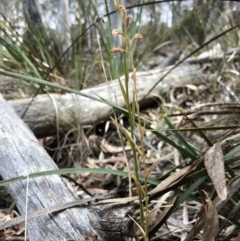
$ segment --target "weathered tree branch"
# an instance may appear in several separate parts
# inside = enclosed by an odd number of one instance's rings
[[[48,95],[38,96],[33,102],[24,118],[24,120],[37,137],[44,137],[56,133],[56,131],[68,130],[79,124],[86,125],[92,124],[101,120],[108,118],[112,112],[112,108],[105,104],[74,94],[68,94],[62,95],[50,94]],[[140,105],[148,105],[152,103],[153,99],[153,95],[160,95],[169,92],[170,89],[174,87],[184,86],[188,84],[200,84],[206,77],[202,72],[199,66],[195,65],[183,65],[178,67],[173,71],[159,83],[151,95],[144,98],[153,85],[165,74],[168,69],[145,72],[139,72],[137,75],[137,88]],[[124,100],[117,80],[107,83],[101,84],[91,88],[82,90],[81,93],[82,93],[96,97],[101,97],[106,100],[116,104],[122,107],[124,106]],[[13,101],[9,101],[9,103],[15,110],[19,116],[22,116],[32,98]],[[132,93],[133,89],[133,84],[130,78],[129,88],[129,92]]]
[[[121,241],[127,233],[131,223],[127,215],[128,209],[116,209],[112,208],[107,210],[105,206],[91,207],[82,206],[77,208],[72,208],[55,213],[50,213],[45,215],[28,221],[27,229],[30,241],[37,241],[41,240],[48,241],[56,241],[69,239],[79,241],[85,241],[87,236],[91,239],[93,234],[97,234],[100,240],[116,240]],[[40,171],[57,169],[55,164],[44,149],[38,142],[36,138],[25,123],[17,116],[15,112],[5,101],[0,94],[0,158],[1,162],[0,169],[0,174],[4,180]],[[68,182],[57,175],[52,176],[41,177],[28,180],[28,203],[27,207],[28,213],[33,213],[38,210],[74,201],[79,200],[77,196],[72,189]],[[25,207],[27,188],[27,180],[8,184],[8,188],[21,214],[24,215],[26,211]],[[114,212],[122,215],[116,216],[115,225],[109,226],[109,230],[106,225],[109,221],[108,216],[103,216],[99,210],[103,208],[105,215],[114,216]],[[110,221],[114,224],[113,220]]]

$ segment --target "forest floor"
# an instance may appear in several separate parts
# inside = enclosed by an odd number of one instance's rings
[[[202,84],[197,86],[193,85],[184,86],[172,89],[169,93],[156,99],[155,104],[144,109],[141,109],[141,116],[151,122],[151,126],[165,134],[170,136],[170,132],[164,131],[167,127],[167,125],[162,117],[167,114],[175,128],[191,128],[192,124],[185,117],[186,114],[198,127],[203,127],[228,126],[239,125],[239,119],[240,105],[236,98],[239,92],[239,83],[238,78],[225,78],[222,85],[213,75],[209,75],[209,79],[203,80]],[[124,170],[127,160],[131,171],[134,167],[131,148],[126,139],[123,140],[125,148],[126,155],[124,155],[121,141],[116,127],[110,119],[90,126],[84,126],[60,135],[60,139],[56,136],[50,136],[39,140],[56,163],[59,168],[78,167],[98,168],[102,167],[115,170]],[[113,175],[99,174],[87,174],[72,174],[67,177],[80,198],[88,197],[90,195],[105,194],[111,191],[115,190],[119,193],[119,197],[126,197],[128,194],[128,179]],[[155,136],[150,131],[146,131],[144,138],[146,161],[147,169],[154,165],[149,177],[157,178],[161,177],[185,159],[177,153],[174,148]],[[25,84],[21,84],[14,80],[5,80],[1,83],[0,90],[6,99],[24,98],[30,96],[32,91]],[[164,225],[158,235],[163,235],[164,240],[180,240],[183,230],[178,221],[182,222],[183,216],[183,211],[179,209],[174,215],[168,224]],[[5,189],[0,189],[0,222],[8,220],[19,215],[13,201]],[[0,241],[5,240],[23,240],[24,228],[24,223],[8,229],[0,232]],[[190,143],[200,150],[206,148],[206,143],[201,137],[199,133],[188,130],[181,133]],[[213,143],[229,130],[209,130],[204,132]],[[215,74],[221,71],[219,63],[212,62],[202,65],[203,71],[208,71]],[[189,210],[189,220],[191,221],[200,209],[200,204],[196,202],[192,205],[196,210]],[[117,115],[118,122],[127,129],[129,129],[129,121],[125,116]],[[135,133],[136,142],[139,143],[139,134]],[[140,164],[140,174],[143,169],[143,164]],[[81,187],[82,185],[89,193],[88,195]],[[237,64],[235,68],[239,70]]]

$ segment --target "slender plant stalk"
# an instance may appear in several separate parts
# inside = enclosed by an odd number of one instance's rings
[[[124,87],[119,79],[119,83],[124,97],[126,107],[128,111],[129,120],[130,124],[130,137],[125,130],[124,133],[129,142],[132,148],[134,164],[134,173],[131,175],[136,185],[136,188],[139,200],[140,213],[141,223],[141,227],[144,232],[143,236],[145,240],[148,240],[148,213],[147,180],[147,175],[145,175],[144,182],[144,188],[141,187],[139,176],[139,160],[142,160],[144,165],[144,173],[147,173],[144,151],[144,144],[143,139],[144,131],[144,127],[142,127],[140,117],[140,110],[138,100],[137,88],[136,69],[134,65],[133,50],[133,41],[138,40],[142,41],[143,39],[142,35],[138,33],[132,38],[129,37],[129,24],[133,17],[127,14],[126,8],[122,5],[120,5],[118,0],[115,0],[115,4],[118,14],[123,22],[124,30],[120,30],[116,29],[112,30],[113,37],[120,35],[123,40],[123,47],[118,47],[112,48],[110,53],[113,54],[118,53],[122,53],[124,58],[125,83]],[[140,141],[141,148],[137,147],[135,143],[135,129],[136,125],[135,114],[137,114],[138,121],[139,125]],[[132,80],[133,82],[132,105],[130,104],[129,81]],[[132,75],[130,80],[129,73],[129,64],[132,70]]]

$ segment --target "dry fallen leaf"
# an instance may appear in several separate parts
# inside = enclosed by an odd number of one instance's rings
[[[226,200],[227,196],[227,190],[225,176],[225,172],[223,154],[221,146],[219,143],[215,143],[212,147],[209,148],[204,157],[204,164],[208,173],[208,174],[212,181],[218,195],[221,200]]]
[[[216,234],[218,233],[219,227],[219,220],[217,210],[215,206],[213,204],[211,200],[208,196],[206,192],[204,190],[204,192],[207,197],[205,208],[206,214],[207,219],[203,230],[202,241],[214,241],[215,239]]]
[[[107,140],[103,139],[100,144],[101,150],[105,152],[112,153],[121,153],[123,151],[123,147],[122,146],[118,147],[120,146],[115,146],[108,143]],[[130,146],[126,146],[124,147],[125,151],[127,151],[131,150],[131,147]]]
[[[176,195],[171,196],[168,200],[167,206],[165,205],[164,205],[165,207],[161,213],[162,214],[158,214],[155,210],[149,214],[149,230],[150,232],[158,226],[158,225],[166,216],[167,215],[174,204],[178,196],[178,195],[174,194]]]
[[[139,198],[138,196],[134,196],[132,197],[116,198],[101,200],[95,203],[97,204],[110,203],[115,204],[113,203],[118,204],[124,204],[138,200]]]
[[[163,190],[172,186],[184,178],[191,169],[191,166],[187,166],[181,169],[176,172],[174,172],[168,177],[164,180],[155,188],[148,193],[149,195],[153,195]]]
[[[189,166],[184,167],[180,169],[175,172],[171,173],[167,178],[162,181],[161,182],[158,186],[149,192],[148,195],[153,195],[160,192],[177,184],[178,183],[185,177],[190,173],[197,169],[198,165],[201,163],[202,159],[203,158],[200,158],[195,161]]]

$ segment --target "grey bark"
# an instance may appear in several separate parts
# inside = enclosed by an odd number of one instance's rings
[[[59,4],[58,9],[59,9],[58,16],[58,22],[57,29],[59,38],[62,44],[63,49],[63,53],[71,44],[71,35],[70,28],[69,9],[69,1],[67,0],[60,0],[58,4]],[[71,50],[69,50],[67,55],[68,59],[71,55]]]
[[[112,108],[106,104],[95,101],[79,95],[71,94],[60,95],[54,94],[48,95],[38,96],[33,102],[24,118],[24,120],[37,137],[45,137],[56,133],[56,131],[66,131],[77,125],[90,125],[105,119],[109,117],[112,113]],[[174,87],[184,86],[188,84],[201,84],[206,75],[202,73],[202,71],[200,67],[196,65],[184,65],[178,67],[163,79],[156,87],[150,96],[145,97],[151,88],[169,69],[141,72],[137,73],[137,88],[139,101],[141,106],[149,106],[154,101],[151,95],[160,95],[169,92],[170,89]],[[98,98],[99,96],[111,102],[123,107],[125,106],[124,100],[117,79],[108,83],[101,84],[91,88],[82,90],[81,93],[93,96]],[[21,100],[9,101],[9,103],[15,110],[19,116],[22,116],[31,100],[30,98]],[[129,86],[129,93],[132,93],[133,89],[133,83],[130,79]]]
[[[122,27],[122,23],[117,13],[112,14],[110,16],[111,28],[114,29],[120,29],[121,31]],[[122,39],[119,35],[119,37],[113,39],[114,41],[114,46],[121,46],[122,44]],[[117,10],[116,9],[114,3],[114,1],[110,0],[109,0],[109,4],[110,8],[109,6],[110,12]],[[122,3],[121,1],[121,5],[124,5],[123,1]]]
[[[25,20],[28,24],[30,26],[35,25],[40,26],[42,25],[41,14],[41,9],[40,5],[37,0],[23,0],[23,11],[25,16]]]
[[[81,7],[82,7],[82,11],[84,18],[84,30],[89,28],[90,25],[92,21],[91,19],[91,15],[89,13],[90,9],[89,11],[88,1],[80,1]],[[90,52],[92,48],[92,29],[89,29],[86,33],[86,37],[87,47]],[[96,7],[98,5],[97,1],[96,3]]]
[[[97,234],[100,240],[117,240],[121,241],[129,226],[127,214],[122,211],[120,217],[121,220],[115,220],[115,222],[120,224],[117,229],[116,226],[106,227],[107,218],[114,216],[112,210],[105,211],[102,222],[100,219],[101,214],[98,208],[93,207],[90,209],[86,207],[73,208],[55,213],[51,213],[28,221],[27,225],[27,229],[30,241],[37,241],[41,240],[48,241],[61,241],[69,239],[77,241],[85,241],[87,237],[91,240],[92,234]],[[4,180],[24,175],[25,176],[35,172],[57,169],[55,164],[37,140],[26,124],[19,118],[11,107],[5,101],[0,94],[0,159],[1,163],[0,168],[0,174]],[[28,213],[32,213],[38,210],[74,201],[79,200],[77,196],[73,191],[70,184],[57,175],[52,176],[29,179],[28,186],[28,203],[27,207]],[[19,181],[8,185],[8,189],[14,200],[21,214],[25,215],[25,204],[27,189],[27,181]]]
[[[181,2],[183,1],[177,1],[175,4],[174,2],[171,4],[172,8],[172,24],[170,25],[174,26],[177,22],[179,17],[179,15],[182,9],[181,8]]]

